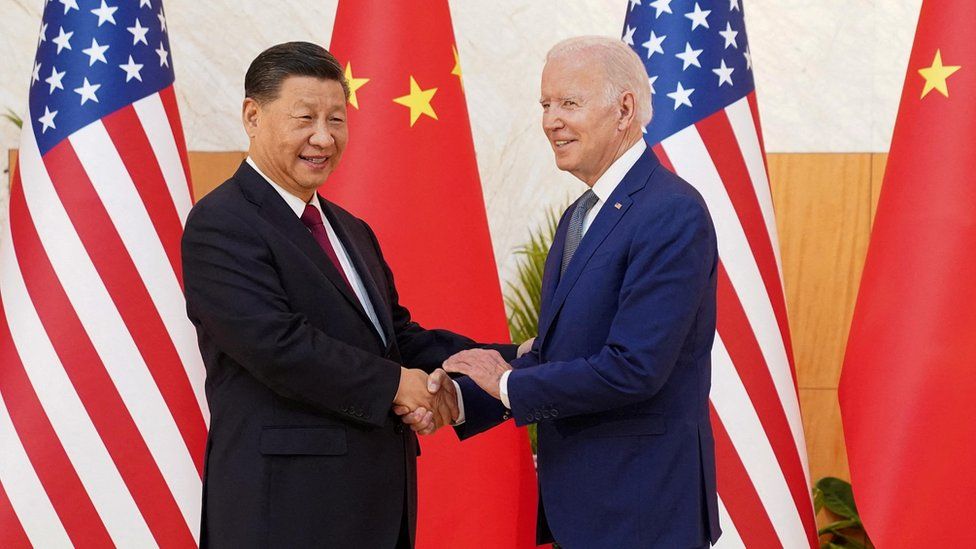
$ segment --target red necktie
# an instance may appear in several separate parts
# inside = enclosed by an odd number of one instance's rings
[[[301,217],[301,221],[309,230],[314,238],[329,258],[344,280],[349,288],[353,288],[340,264],[335,250],[332,245],[323,222],[322,215],[319,210],[308,203]]]

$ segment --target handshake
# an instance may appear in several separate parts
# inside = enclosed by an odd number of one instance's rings
[[[429,375],[420,369],[401,368],[401,375],[398,389],[393,402],[393,411],[401,417],[402,421],[420,434],[431,434],[441,427],[456,423],[460,414],[456,387],[444,369],[439,368]]]
[[[447,372],[467,375],[485,392],[500,400],[500,381],[503,374],[512,368],[496,350],[472,349],[457,353],[445,360],[442,366],[429,375],[418,369],[401,368],[400,382],[393,403],[393,411],[417,433],[427,435],[446,425],[456,424],[459,419],[460,400],[455,384]],[[517,356],[521,356],[531,348],[534,337],[519,346]]]

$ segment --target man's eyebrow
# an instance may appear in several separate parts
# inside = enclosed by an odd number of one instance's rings
[[[580,97],[577,95],[569,95],[567,96],[552,98],[545,97],[540,99],[539,102],[542,103],[549,101],[559,101],[559,102],[568,100],[572,100],[579,101]]]

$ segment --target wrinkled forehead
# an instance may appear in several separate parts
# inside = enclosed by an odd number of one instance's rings
[[[571,96],[589,96],[602,91],[606,77],[605,68],[593,54],[582,51],[559,55],[548,60],[543,69],[541,81],[541,90],[542,98],[561,98]]]
[[[334,80],[305,77],[288,77],[282,84],[275,102],[279,107],[290,108],[330,109],[344,107],[346,102],[344,92],[339,82]]]

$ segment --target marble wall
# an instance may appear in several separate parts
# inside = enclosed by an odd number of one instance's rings
[[[887,150],[921,0],[744,0],[766,143],[769,152],[866,152]],[[497,263],[503,280],[513,271],[512,249],[524,240],[529,229],[542,219],[547,208],[564,204],[583,190],[582,184],[555,169],[540,127],[540,112],[536,102],[543,57],[549,46],[565,37],[581,34],[619,35],[627,3],[623,0],[451,0],[451,4],[468,99],[472,127]],[[257,52],[276,42],[301,39],[328,44],[337,0],[267,2],[251,0],[165,0],[178,94],[190,150],[241,150],[247,144],[238,119],[244,69]],[[43,0],[0,0],[0,109],[24,110]],[[0,120],[0,150],[17,147],[19,132],[12,124]],[[6,222],[6,187],[0,184],[0,222]],[[674,0],[672,8],[680,9],[692,0]],[[84,6],[97,0],[78,0]]]

